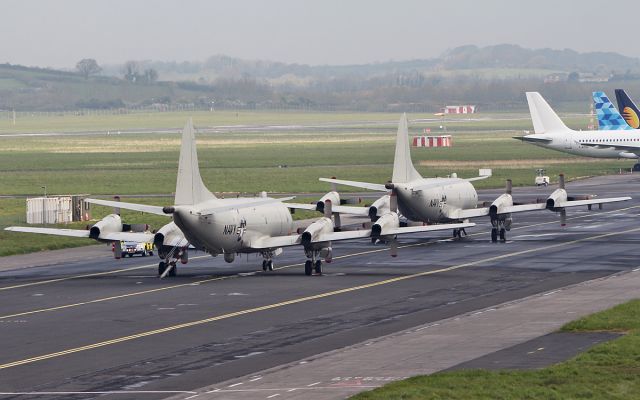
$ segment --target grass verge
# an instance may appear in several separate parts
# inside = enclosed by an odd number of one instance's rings
[[[361,393],[351,398],[356,400],[399,399],[574,399],[640,399],[640,300],[635,300],[575,321],[564,326],[561,330],[573,332],[605,331],[628,332],[624,337],[598,345],[572,359],[540,370],[526,371],[497,371],[473,370],[437,373],[429,376],[419,376],[386,385],[372,391]]]

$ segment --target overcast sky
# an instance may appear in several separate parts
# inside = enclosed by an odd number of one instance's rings
[[[445,0],[437,1],[403,0],[389,1],[367,0],[182,0],[1,0],[0,5],[0,63],[71,68],[82,58],[95,58],[99,64],[121,63],[128,60],[200,61],[214,54],[224,54],[236,57],[311,64],[345,64],[435,57],[447,49],[466,44],[487,45],[510,43],[529,48],[569,48],[579,51],[612,51],[640,58],[639,35],[633,18],[640,10],[640,2],[627,0],[607,1],[578,1],[538,0],[525,2],[493,0]]]

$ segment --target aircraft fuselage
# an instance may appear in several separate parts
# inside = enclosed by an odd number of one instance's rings
[[[528,142],[538,146],[576,155],[597,158],[616,158],[635,159],[639,158],[636,153],[613,148],[608,146],[620,145],[625,146],[637,146],[640,153],[640,130],[628,131],[630,130],[621,130],[619,131],[591,131],[587,132],[571,131],[563,132],[552,134],[545,134],[551,141],[547,143],[531,141]],[[601,148],[595,148],[591,146],[585,146],[584,143],[594,144],[595,143],[603,147]],[[527,142],[527,135],[523,138]]]
[[[471,183],[463,179],[453,178],[435,178],[431,179],[422,179],[406,183],[394,184],[397,196],[398,207],[402,215],[411,220],[429,223],[438,223],[451,221],[445,216],[455,209],[468,209],[476,207],[478,199],[477,192]]]
[[[174,215],[175,222],[182,231],[189,242],[197,248],[204,249],[214,255],[225,253],[234,253],[251,252],[248,246],[252,239],[267,236],[281,236],[291,234],[293,229],[292,217],[287,207],[278,202],[272,204],[233,209],[228,211],[212,213],[206,213],[206,209],[221,205],[224,199],[219,199],[209,204],[200,204],[196,206],[177,206]]]

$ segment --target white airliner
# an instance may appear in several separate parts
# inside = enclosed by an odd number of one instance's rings
[[[599,158],[630,159],[640,159],[640,129],[616,130],[576,131],[568,128],[538,92],[527,92],[526,95],[530,111],[535,133],[515,138],[542,147],[580,156]]]
[[[262,266],[263,270],[273,270],[273,257],[281,253],[283,247],[302,246],[308,259],[305,263],[305,275],[322,272],[322,257],[329,263],[332,257],[332,241],[365,238],[381,239],[390,242],[394,251],[396,235],[409,233],[438,231],[448,229],[462,229],[476,224],[460,223],[445,225],[402,227],[392,199],[389,208],[371,228],[357,231],[336,231],[332,215],[344,210],[345,206],[340,206],[338,194],[334,192],[329,193],[320,200],[325,216],[315,221],[300,234],[293,234],[294,228],[289,208],[316,209],[316,205],[282,203],[293,198],[241,198],[219,199],[205,187],[199,171],[194,132],[190,119],[183,130],[174,205],[162,207],[94,199],[86,199],[91,203],[174,217],[172,222],[164,226],[155,234],[122,232],[123,227],[119,216],[114,214],[108,216],[86,231],[49,228],[11,227],[6,230],[69,236],[88,237],[103,241],[133,240],[143,242],[153,240],[162,259],[158,266],[160,276],[175,275],[177,260],[186,263],[188,247],[204,250],[214,256],[222,254],[226,262],[233,262],[237,253],[260,253],[264,259]],[[355,214],[366,214],[367,210],[361,207]]]
[[[562,226],[566,223],[566,207],[584,206],[629,200],[631,197],[605,198],[600,199],[586,198],[578,200],[568,195],[564,187],[564,176],[560,177],[559,188],[549,195],[545,203],[527,204],[514,204],[511,192],[511,183],[507,181],[507,190],[488,207],[476,208],[478,200],[477,192],[470,181],[487,178],[483,176],[469,179],[451,178],[423,178],[415,169],[411,160],[408,136],[407,118],[404,114],[400,121],[397,134],[392,181],[386,184],[378,184],[334,179],[320,178],[321,181],[378,191],[391,191],[391,198],[397,196],[397,203],[400,213],[409,220],[425,223],[438,223],[463,222],[474,217],[489,216],[492,224],[491,239],[496,243],[499,237],[502,242],[506,242],[506,231],[510,230],[512,222],[511,213],[540,210],[545,209],[560,213]],[[388,207],[389,196],[384,196],[372,204],[369,214],[373,221],[377,220],[379,210]],[[343,207],[342,212],[359,211],[357,207]],[[454,236],[460,236],[461,232],[459,228],[454,228]],[[538,123],[534,118],[534,125]]]

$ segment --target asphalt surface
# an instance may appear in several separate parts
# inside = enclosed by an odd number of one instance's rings
[[[393,259],[383,245],[371,245],[366,241],[344,242],[334,246],[334,263],[325,266],[325,275],[308,277],[302,273],[303,250],[289,248],[277,260],[276,271],[265,273],[256,269],[262,260],[254,256],[244,257],[232,264],[201,254],[191,254],[189,264],[179,267],[179,277],[162,280],[156,279],[157,258],[111,259],[107,247],[94,247],[81,257],[72,257],[74,249],[60,254],[52,264],[45,253],[30,256],[27,267],[3,268],[0,274],[0,339],[4,345],[0,357],[0,390],[2,398],[98,398],[164,398],[251,374],[410,328],[582,282],[637,268],[640,198],[587,212],[586,207],[568,211],[568,226],[561,229],[556,214],[547,211],[514,215],[514,226],[505,244],[489,243],[489,222],[480,218],[465,240],[453,241],[440,236],[415,236],[402,238],[399,258]],[[597,194],[605,198],[637,194],[640,187],[640,177],[628,175],[598,178],[567,184],[570,194]],[[514,199],[522,201],[546,197],[554,188],[515,188]],[[501,191],[481,192],[482,200],[494,199]]]
[[[621,337],[622,333],[604,332],[553,332],[511,347],[491,353],[457,365],[448,370],[485,369],[489,370],[514,369],[536,369],[546,367],[566,360],[573,357],[582,352],[586,351],[595,345]]]

